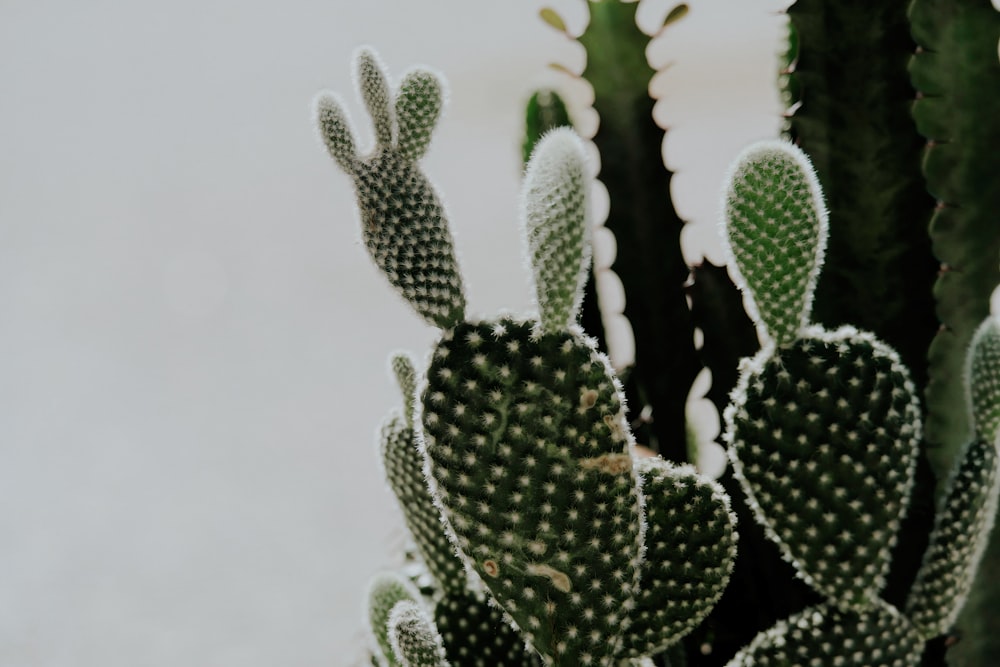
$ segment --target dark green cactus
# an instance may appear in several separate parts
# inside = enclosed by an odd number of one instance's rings
[[[961,388],[963,360],[974,330],[988,313],[990,295],[1000,281],[1000,225],[996,224],[1000,203],[1000,118],[1000,59],[996,53],[1000,35],[1000,15],[988,0],[916,0],[910,7],[910,25],[920,49],[909,65],[913,83],[919,92],[913,110],[919,132],[928,140],[922,164],[929,191],[938,201],[930,227],[934,251],[942,266],[934,291],[942,327],[930,349],[930,377],[927,391],[929,440],[941,449],[931,454],[940,469],[947,470],[959,449],[971,436]]]
[[[926,352],[937,327],[931,288],[937,272],[927,232],[933,200],[927,195],[918,160],[922,144],[909,111],[913,95],[905,65],[915,47],[906,18],[907,0],[796,0],[788,10],[792,38],[786,89],[794,112],[790,118],[790,136],[809,156],[823,187],[829,209],[829,238],[822,280],[818,285],[813,308],[813,321],[832,328],[846,323],[871,332],[896,349],[919,387],[926,385]]]
[[[758,519],[804,579],[842,609],[865,610],[883,588],[899,526],[908,504],[920,430],[919,405],[909,376],[895,352],[872,336],[846,326],[830,333],[818,326],[809,327],[811,297],[822,262],[826,224],[821,195],[806,156],[789,144],[774,142],[754,145],[740,156],[730,177],[726,200],[727,244],[752,301],[751,312],[773,342],[746,364],[725,417],[733,464]]]

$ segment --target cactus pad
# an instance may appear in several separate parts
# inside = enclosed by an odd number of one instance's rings
[[[424,437],[432,481],[459,548],[494,597],[511,616],[529,642],[553,664],[609,664],[620,649],[620,636],[632,607],[642,550],[641,498],[634,474],[620,388],[605,357],[595,351],[593,341],[571,331],[538,334],[530,323],[505,319],[493,322],[465,323],[445,332],[435,349],[422,398]]]
[[[581,302],[591,256],[589,217],[587,207],[589,180],[586,170],[586,157],[582,142],[570,128],[557,128],[543,137],[534,151],[526,172],[522,202],[527,246],[532,267],[542,329],[546,331],[562,330],[575,322]]]
[[[537,667],[541,664],[538,655],[526,649],[524,640],[512,626],[504,619],[502,610],[471,593],[466,592],[448,595],[438,603],[435,612],[436,625],[441,633],[448,658],[454,667]]]
[[[413,602],[401,601],[393,608],[388,621],[389,638],[395,655],[403,667],[448,667],[441,638],[433,624],[421,607]]]
[[[389,419],[383,426],[380,434],[382,459],[388,484],[398,500],[407,526],[429,573],[442,590],[460,590],[465,588],[466,579],[462,564],[445,534],[438,509],[434,505],[423,471],[423,456],[417,447],[413,429],[397,416]]]
[[[908,504],[920,431],[918,402],[907,372],[893,351],[869,335],[846,327],[830,333],[814,327],[806,336],[772,352],[766,349],[746,364],[730,405],[725,412],[726,436],[735,470],[759,521],[803,579],[842,608],[863,609],[870,605],[883,586],[897,532]]]
[[[417,161],[425,151],[442,105],[443,85],[434,73],[414,69],[404,78],[394,104],[387,79],[373,52],[363,49],[357,58],[359,90],[374,123],[376,143],[371,155],[363,158],[356,155],[354,136],[339,100],[330,93],[321,94],[316,101],[319,128],[329,151],[336,161],[353,179],[362,221],[362,236],[371,257],[393,285],[428,323],[444,328],[461,320],[464,316],[465,298],[444,210],[435,191],[418,166]]]
[[[635,657],[654,655],[666,649],[698,625],[722,595],[730,576],[736,554],[735,517],[730,513],[728,498],[718,485],[700,476],[690,466],[676,467],[660,458],[642,458],[637,461],[637,471],[642,475],[647,523],[646,556],[642,568],[640,590],[626,642],[629,655]]]
[[[728,180],[725,197],[725,226],[724,243],[738,271],[736,281],[741,290],[750,292],[752,299],[751,316],[779,346],[790,342],[809,321],[811,306],[827,240],[827,214],[818,182],[809,162],[801,150],[786,142],[766,141],[752,145],[736,159]]]
[[[923,640],[912,626],[896,609],[884,602],[860,614],[841,612],[827,604],[809,608],[761,633],[729,662],[727,667],[800,667],[825,666],[850,667],[917,667],[924,646]]]

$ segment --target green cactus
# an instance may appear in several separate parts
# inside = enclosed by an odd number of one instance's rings
[[[729,662],[727,667],[787,667],[793,665],[835,665],[839,667],[909,667],[917,664],[923,649],[923,640],[910,623],[893,607],[884,602],[860,612],[842,612],[828,603],[807,609],[761,634]]]
[[[929,191],[938,201],[930,227],[933,249],[942,266],[934,291],[938,314],[943,326],[930,347],[930,377],[927,391],[929,441],[941,448],[931,453],[940,470],[947,470],[959,449],[971,436],[962,390],[962,362],[974,330],[989,312],[989,296],[1000,280],[1000,228],[996,223],[1000,200],[997,176],[1000,171],[1000,123],[1000,60],[997,56],[997,44],[1000,39],[1000,15],[988,0],[914,0],[909,13],[912,32],[920,48],[909,66],[912,80],[919,93],[913,109],[918,131],[928,140],[922,164]]]
[[[387,476],[402,503],[423,506],[406,514],[419,547],[436,577],[453,576],[439,538],[428,536],[434,511],[439,508],[442,529],[475,580],[502,609],[502,615],[547,664],[611,664],[627,656],[640,660],[673,644],[703,617],[722,593],[732,565],[735,542],[731,513],[719,488],[696,478],[691,470],[649,463],[640,468],[649,473],[640,483],[620,384],[607,359],[575,324],[589,261],[588,182],[583,145],[570,129],[552,130],[539,144],[527,170],[522,206],[526,244],[534,272],[539,318],[459,322],[443,328],[422,383],[418,406],[387,423],[383,439]],[[477,618],[491,625],[498,616],[485,612],[476,594],[452,582],[440,583],[435,617],[450,639],[437,642],[437,625],[406,604],[408,635],[399,634],[395,605],[388,627],[397,656],[425,649],[421,664],[432,664],[450,648],[461,660],[472,653],[453,631]],[[509,630],[495,630],[495,657],[527,665],[534,659],[512,647]],[[417,384],[415,370],[404,355],[392,359],[407,405]],[[380,207],[378,200],[362,200],[362,219],[369,219],[364,206]],[[656,543],[644,543],[647,519]],[[643,487],[655,493],[644,508]],[[423,637],[404,646],[396,638]],[[404,271],[396,275],[404,284],[412,278]],[[482,653],[465,664],[482,664]],[[417,470],[428,474],[423,484]],[[389,121],[376,119],[377,129]]]
[[[368,613],[369,623],[382,657],[390,667],[403,664],[391,643],[390,637],[389,620],[394,607],[401,602],[417,603],[420,598],[420,593],[412,583],[398,575],[388,573],[377,576],[370,585],[368,600]]]
[[[646,409],[654,411],[653,418],[636,424],[638,440],[673,460],[685,461],[685,399],[701,366],[693,342],[693,326],[684,291],[688,270],[680,250],[679,238],[683,224],[668,195],[672,173],[664,167],[660,152],[665,132],[652,121],[653,101],[647,91],[655,72],[647,63],[645,52],[651,38],[636,27],[635,16],[638,4],[611,0],[588,0],[590,22],[578,40],[587,52],[587,63],[582,75],[594,89],[593,107],[601,119],[593,140],[601,154],[601,172],[598,176],[607,188],[612,204],[604,226],[616,236],[617,254],[611,269],[619,276],[628,296],[624,312],[635,338],[635,364],[629,369],[625,389],[635,415]],[[548,9],[547,20],[563,32],[566,26]],[[668,15],[669,22],[678,19],[683,10]]]
[[[915,47],[906,17],[907,0],[797,0],[787,9],[791,33],[789,60],[784,81],[794,113],[790,116],[790,136],[809,156],[823,187],[829,209],[829,242],[813,308],[813,321],[833,328],[847,323],[872,333],[896,349],[918,387],[926,384],[927,349],[938,327],[931,290],[937,271],[926,229],[933,203],[920,172],[921,142],[909,112],[913,94],[905,64]]]
[[[402,667],[449,667],[441,638],[425,611],[415,602],[401,601],[393,607],[388,620],[388,632],[392,649]]]
[[[413,418],[414,404],[416,400],[416,374],[410,358],[402,353],[392,358],[392,366],[403,393],[405,418],[393,415],[385,422],[380,433],[380,449],[387,480],[401,507],[407,527],[413,537],[422,560],[436,584],[442,591],[457,592],[463,590],[466,586],[462,563],[455,554],[455,550],[442,532],[440,515],[434,504],[424,474],[424,457],[419,450]]]
[[[427,147],[442,105],[443,85],[435,74],[425,70],[413,70],[403,78],[395,98],[395,107],[385,72],[372,51],[362,49],[357,56],[359,90],[374,123],[376,143],[372,153],[363,159],[357,155],[353,133],[339,99],[331,93],[321,93],[316,100],[318,124],[330,154],[346,173],[352,176],[363,217],[362,234],[370,255],[392,284],[428,323],[444,328],[464,318],[465,299],[444,211],[437,195],[417,164]]]

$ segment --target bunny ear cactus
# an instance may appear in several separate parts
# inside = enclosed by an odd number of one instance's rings
[[[437,665],[445,656],[455,664],[482,664],[487,653],[507,664],[533,665],[534,658],[513,648],[511,628],[495,629],[500,614],[548,665],[611,665],[624,658],[641,659],[674,643],[704,616],[721,594],[731,570],[735,539],[732,516],[719,489],[696,478],[691,470],[645,464],[646,477],[638,474],[620,385],[607,360],[576,324],[589,257],[588,172],[582,143],[568,128],[548,133],[538,145],[527,171],[522,207],[527,250],[534,273],[538,320],[449,321],[428,310],[442,331],[422,381],[415,409],[389,421],[383,432],[383,453],[390,484],[404,505],[420,506],[405,512],[419,548],[438,582],[434,623],[415,603],[394,604],[386,628],[392,650],[401,663]],[[455,573],[439,536],[433,536],[434,511],[459,560],[501,611],[484,608],[483,599]],[[382,145],[392,133],[391,115],[377,104],[387,86],[363,88]],[[392,361],[408,407],[418,382],[412,363],[403,355]],[[425,268],[415,263],[392,265],[378,264],[399,285],[419,284]],[[436,212],[413,202],[409,227],[427,229]],[[399,168],[396,162],[369,163],[372,182],[381,182]],[[365,225],[385,206],[376,198],[359,197]],[[480,638],[496,649],[486,653],[477,648]],[[380,80],[366,64],[360,77]],[[644,542],[647,520],[656,543]],[[645,509],[643,489],[655,495]],[[338,148],[341,163],[351,163]]]
[[[748,148],[736,161],[727,189],[725,218],[728,246],[738,270],[738,283],[750,294],[750,312],[772,342],[746,364],[725,416],[733,465],[758,519],[801,577],[843,609],[865,610],[883,587],[899,522],[907,507],[920,429],[918,405],[908,374],[893,351],[870,335],[845,327],[832,332],[808,325],[812,297],[822,261],[826,232],[826,216],[818,184],[806,158],[794,145],[768,141]]]
[[[321,93],[316,102],[318,121],[322,136],[332,157],[353,180],[362,217],[362,236],[370,255],[392,284],[427,322],[443,328],[464,318],[465,299],[444,210],[435,191],[418,166],[418,161],[426,150],[443,102],[443,85],[435,74],[424,70],[414,70],[405,76],[394,99],[385,73],[373,51],[361,50],[357,57],[357,80],[361,94],[374,124],[376,142],[373,151],[364,158],[357,154],[353,132],[339,99],[331,93]]]

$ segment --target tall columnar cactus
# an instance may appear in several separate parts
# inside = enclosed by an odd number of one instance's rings
[[[593,107],[601,119],[593,140],[601,154],[601,180],[607,188],[611,204],[605,227],[615,235],[617,254],[611,268],[618,275],[627,295],[624,312],[634,334],[635,358],[625,386],[635,416],[648,406],[653,419],[637,426],[637,439],[675,461],[686,460],[685,398],[701,366],[694,344],[694,329],[683,286],[689,272],[681,253],[679,240],[683,223],[668,196],[672,174],[664,165],[660,152],[665,133],[652,119],[654,100],[647,94],[654,71],[647,63],[646,50],[651,38],[638,29],[635,19],[638,4],[611,0],[588,0],[590,22],[578,41],[586,49],[587,63],[582,75],[594,89]],[[550,23],[565,31],[564,23],[550,10],[545,10]],[[670,22],[682,12],[668,14]]]
[[[819,188],[807,159],[798,148],[779,142],[768,142],[748,148],[737,161],[727,187],[725,228],[728,245],[741,280],[754,305],[750,312],[767,333],[770,344],[743,365],[741,378],[726,414],[726,438],[736,473],[753,504],[756,518],[802,577],[827,600],[763,632],[731,661],[730,666],[813,664],[872,665],[917,665],[926,642],[947,631],[963,603],[989,534],[998,494],[996,416],[1000,404],[997,377],[1000,328],[994,320],[986,321],[969,352],[968,393],[980,438],[967,448],[949,483],[923,563],[903,614],[880,597],[891,562],[891,549],[908,504],[921,425],[915,388],[895,352],[872,335],[847,326],[831,331],[809,323],[811,294],[821,265],[826,216]],[[761,305],[772,300],[784,304],[779,307]]]
[[[909,112],[913,94],[905,64],[915,48],[906,17],[907,0],[796,0],[787,11],[793,35],[791,65],[785,84],[791,98],[790,135],[809,156],[823,185],[830,212],[830,230],[823,280],[818,287],[812,314],[816,322],[833,327],[848,323],[870,331],[896,349],[919,387],[926,385],[926,353],[937,327],[931,288],[937,272],[927,232],[933,201],[926,191],[919,160],[922,143]]]
[[[405,512],[421,553],[435,578],[456,577],[438,536],[432,535],[430,514],[437,509],[442,529],[472,580],[439,582],[434,625],[415,602],[396,601],[382,633],[390,638],[390,651],[403,664],[438,665],[446,658],[456,664],[482,664],[456,630],[470,625],[461,615],[472,598],[470,617],[483,618],[474,588],[481,587],[523,639],[548,665],[613,664],[620,659],[640,659],[666,649],[697,624],[723,592],[736,550],[733,520],[721,489],[688,469],[655,462],[637,463],[619,382],[606,358],[576,324],[589,258],[588,174],[583,146],[570,130],[556,130],[540,143],[526,173],[522,206],[526,244],[535,279],[538,318],[454,322],[460,311],[428,308],[424,291],[402,289],[411,304],[442,330],[423,378],[415,410],[390,420],[383,430],[383,453],[391,486],[403,503],[421,506]],[[390,227],[381,245],[395,247],[393,235],[412,240],[415,230],[434,230],[424,242],[441,245],[448,232],[436,209],[415,198],[408,209],[378,223]],[[421,285],[428,267],[416,262],[392,264],[376,251],[374,258],[395,285]],[[387,206],[380,198],[395,196],[379,186],[359,196],[363,226]],[[322,111],[334,108],[329,97],[320,97],[320,126],[330,147],[346,144],[344,125],[325,121]],[[369,68],[375,57],[361,56],[362,97],[371,100],[369,79],[377,81],[388,100],[386,76]],[[409,406],[417,374],[404,356],[392,363]],[[370,160],[368,183],[396,182],[399,164]],[[453,265],[436,264],[433,283],[461,287]],[[368,101],[378,134],[388,123],[384,109]],[[358,163],[342,157],[351,151],[331,150],[340,165],[356,176]],[[532,657],[503,651],[496,658],[514,657],[514,664],[531,664]],[[426,477],[422,485],[417,478],[418,467]]]

